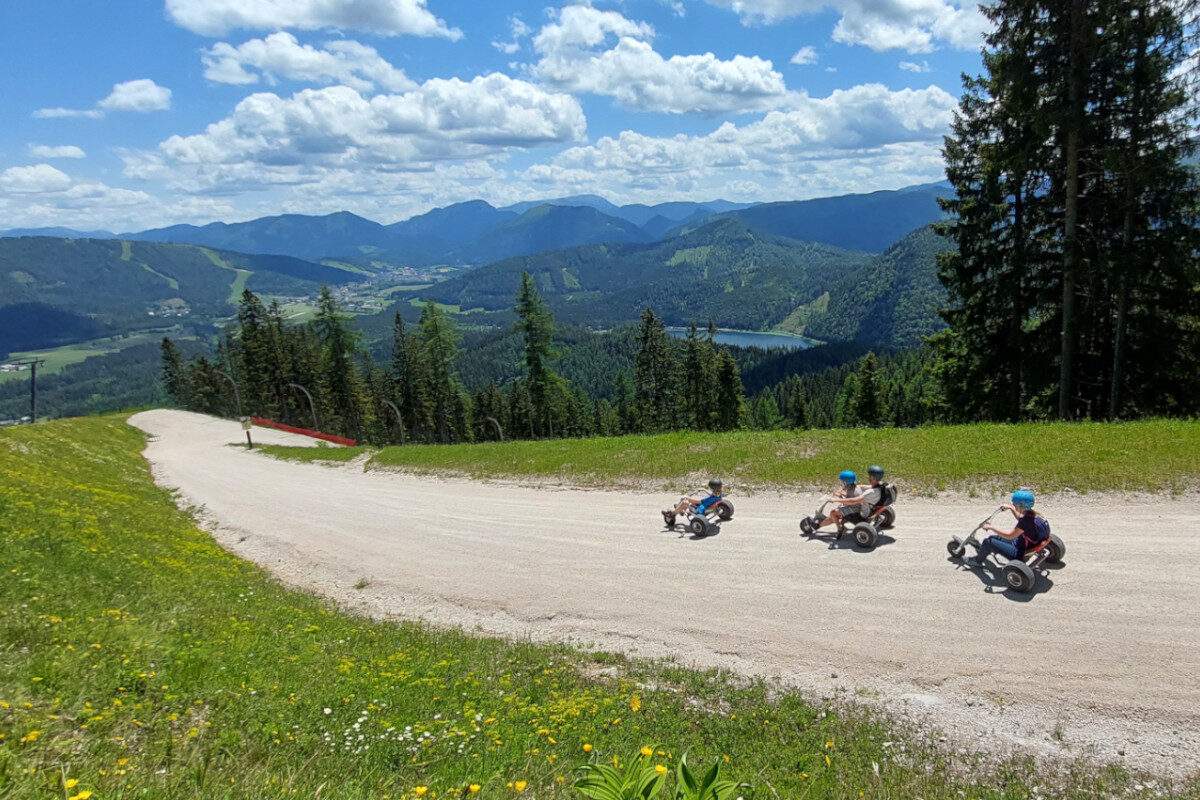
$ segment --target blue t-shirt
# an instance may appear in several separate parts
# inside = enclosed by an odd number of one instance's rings
[[[698,511],[701,513],[706,513],[710,507],[714,505],[722,499],[721,496],[715,495],[710,495],[701,501],[698,507]]]

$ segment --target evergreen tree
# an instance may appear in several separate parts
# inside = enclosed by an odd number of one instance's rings
[[[406,332],[404,319],[396,312],[393,323],[393,342],[391,364],[391,376],[395,395],[394,400],[403,420],[406,436],[415,441],[429,441],[433,425],[433,412],[431,399],[432,379],[422,343],[414,336]]]
[[[742,382],[738,366],[727,348],[722,348],[718,355],[717,364],[716,393],[716,429],[723,431],[730,431],[740,428],[745,414],[745,402]]]
[[[761,395],[755,400],[753,416],[755,427],[760,430],[777,430],[782,427],[784,421],[777,403],[772,394],[768,392]]]
[[[685,341],[683,362],[685,394],[683,400],[686,424],[694,430],[711,430],[715,424],[716,406],[717,357],[712,341],[713,332],[711,321],[709,331],[702,337],[694,322],[689,327]]]
[[[312,324],[322,348],[320,370],[322,379],[320,385],[329,408],[328,418],[325,423],[326,427],[357,438],[364,427],[369,423],[362,382],[355,360],[360,351],[359,336],[348,326],[348,317],[340,310],[328,286],[323,286],[318,301],[317,313]]]
[[[179,408],[191,409],[193,401],[192,388],[189,372],[181,352],[170,338],[164,336],[161,347],[163,364],[162,382],[167,394]]]
[[[673,429],[676,423],[675,360],[672,344],[664,324],[648,307],[642,314],[637,336],[639,350],[635,359],[635,400],[640,430],[644,432],[659,432]]]
[[[459,406],[463,403],[460,385],[454,367],[458,355],[461,336],[456,327],[436,303],[428,302],[422,310],[419,326],[423,342],[424,356],[430,372],[430,396],[437,441],[444,443],[452,442],[464,416]]]
[[[528,387],[535,418],[535,429],[544,436],[552,426],[549,398],[551,385],[555,378],[547,363],[556,356],[552,347],[553,327],[552,315],[538,293],[532,277],[526,272],[521,273],[521,286],[516,298],[517,328],[523,336],[525,361],[528,377]]]
[[[850,416],[854,419],[855,424],[870,427],[877,427],[882,423],[884,415],[881,402],[877,359],[874,353],[868,353],[861,361],[856,383],[849,401],[850,405]]]
[[[618,372],[615,384],[616,412],[619,423],[619,432],[623,434],[632,433],[641,429],[641,425],[637,413],[637,409],[633,384],[628,374],[623,370]]]

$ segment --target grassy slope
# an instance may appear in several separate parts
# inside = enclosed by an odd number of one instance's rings
[[[731,775],[755,783],[755,798],[1022,798],[1061,779],[1063,797],[1082,798],[1127,789],[1131,781],[1115,770],[1074,769],[1056,778],[1013,761],[957,778],[968,765],[891,731],[878,719],[816,707],[758,684],[734,686],[722,675],[464,635],[349,617],[306,595],[283,589],[256,568],[222,551],[151,482],[138,433],[109,416],[0,431],[0,719],[0,797],[63,797],[88,789],[96,800],[121,797],[190,798],[300,797],[343,798],[413,798],[417,786],[429,787],[425,798],[463,797],[469,783],[482,784],[481,797],[514,797],[516,781],[528,781],[527,796],[568,797],[570,771],[586,758],[626,757],[643,744],[660,744],[666,764],[690,747],[695,759],[728,758]]]
[[[734,487],[832,486],[839,471],[849,468],[862,472],[872,463],[884,464],[891,478],[907,490],[928,491],[944,489],[991,490],[1026,484],[1040,491],[1181,490],[1200,476],[1200,423],[1184,421],[1113,423],[944,426],[914,429],[752,432],[724,434],[681,434],[474,445],[390,447],[376,453],[370,464],[421,472],[456,472],[474,476],[552,479],[580,485],[677,484],[696,473],[720,475]],[[315,458],[298,448],[269,448],[275,456]]]

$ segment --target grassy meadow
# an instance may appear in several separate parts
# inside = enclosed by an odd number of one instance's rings
[[[936,733],[905,734],[868,711],[842,711],[765,685],[681,667],[359,618],[308,595],[283,588],[260,569],[225,552],[156,486],[140,453],[145,440],[117,416],[71,419],[0,432],[0,798],[206,798],[541,798],[578,797],[570,785],[580,764],[624,761],[649,746],[654,761],[670,769],[686,750],[693,765],[720,759],[729,777],[749,783],[748,798],[914,798],[950,800],[1045,797],[1082,798],[1139,793],[1141,785],[1118,769],[1076,765],[1046,773],[1016,759],[981,766],[974,757],[949,754],[934,746]],[[1154,796],[1200,797],[1196,784],[1166,787],[1159,783]]]
[[[878,462],[904,490],[923,492],[943,490],[1000,491],[1024,484],[1043,492],[1182,491],[1200,478],[1200,422],[1163,420],[1146,422],[943,426],[911,429],[745,432],[720,434],[680,433],[649,436],[431,446],[388,447],[373,454],[368,466],[423,473],[460,474],[473,477],[553,480],[576,485],[633,486],[656,484],[676,488],[699,475],[720,475],[735,492],[739,488],[827,487],[836,483],[836,474],[848,468],[864,473],[868,465]],[[335,455],[306,448],[272,447],[262,449],[276,456],[308,460],[348,460],[367,451],[359,447]]]

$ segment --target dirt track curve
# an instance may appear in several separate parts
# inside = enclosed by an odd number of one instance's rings
[[[664,530],[658,511],[674,498],[658,494],[534,488],[284,462],[226,445],[245,440],[236,423],[173,410],[138,413],[131,422],[153,436],[145,452],[159,482],[198,509],[221,543],[289,583],[348,602],[375,616],[396,615],[498,634],[575,643],[783,679],[819,697],[865,698],[966,744],[1123,763],[1159,774],[1179,776],[1200,768],[1200,501],[1157,498],[1043,498],[1039,505],[1067,546],[1066,566],[1050,572],[1033,596],[1013,597],[987,575],[959,569],[946,559],[945,542],[986,516],[990,500],[900,498],[895,539],[868,553],[798,536],[797,518],[816,504],[816,494],[737,496],[737,515],[717,537],[699,541]],[[307,444],[309,439],[255,428],[259,442]]]

